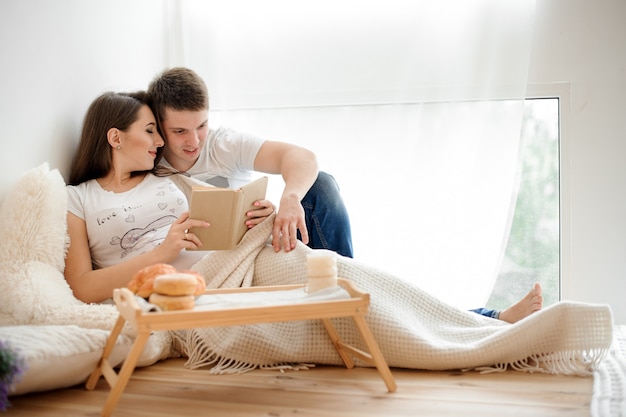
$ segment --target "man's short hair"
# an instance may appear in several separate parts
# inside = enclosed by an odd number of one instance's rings
[[[179,111],[184,110],[198,111],[203,110],[208,110],[209,104],[208,90],[205,83],[199,75],[190,69],[182,67],[176,67],[165,70],[155,77],[149,85],[148,92],[152,99],[153,103],[153,110],[159,123],[164,119],[165,113],[165,109],[168,108]]]

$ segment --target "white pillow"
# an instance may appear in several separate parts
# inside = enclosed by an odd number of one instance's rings
[[[74,296],[63,276],[65,254],[68,241],[66,226],[67,206],[67,194],[64,181],[58,170],[51,170],[45,163],[40,166],[29,170],[22,174],[6,195],[0,208],[0,324],[39,324],[51,310],[61,306],[82,304]]]
[[[84,381],[96,365],[108,336],[119,314],[113,304],[86,304],[75,298],[63,275],[68,238],[66,225],[67,207],[67,193],[65,183],[58,170],[52,170],[45,164],[26,171],[11,188],[0,206],[0,327],[0,338],[19,349],[29,368],[22,381],[12,390],[13,394],[67,387]],[[138,362],[138,366],[147,366],[170,355],[171,338],[168,332],[155,332],[151,337]],[[127,333],[119,338],[110,362],[117,365],[127,353],[132,340]]]
[[[58,170],[50,170],[46,162],[38,167],[30,169],[23,173],[9,191],[5,197],[0,208],[0,259],[7,260],[14,263],[21,264],[25,261],[38,261],[52,266],[59,271],[63,272],[66,249],[69,242],[66,227],[67,203],[67,194],[64,180]]]
[[[0,208],[0,325],[38,325],[47,324],[60,325],[73,324],[81,327],[105,329],[111,329],[118,315],[113,305],[88,305],[75,298],[63,275],[66,250],[69,242],[67,231],[67,194],[65,182],[57,169],[51,171],[45,163],[23,173],[7,194]]]
[[[110,331],[98,329],[86,329],[71,325],[65,326],[14,326],[0,327],[0,339],[11,346],[26,363],[26,370],[18,381],[11,388],[9,394],[14,395],[60,388],[69,387],[84,382],[96,366],[101,355]],[[121,334],[109,360],[113,366],[119,365],[127,355],[132,344],[132,339]]]
[[[9,345],[25,363],[25,371],[9,390],[9,396],[69,387],[84,383],[97,365],[111,331],[102,329],[88,329],[73,325],[49,326],[10,326],[0,327],[0,339],[5,345]],[[170,332],[160,331],[152,333],[137,362],[136,367],[149,366],[168,357],[172,357],[169,346],[172,342]],[[118,336],[115,347],[107,360],[114,367],[121,364],[130,351],[134,338],[123,333]]]

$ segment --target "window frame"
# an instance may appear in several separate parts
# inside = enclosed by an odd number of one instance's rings
[[[570,95],[571,87],[569,83],[561,82],[557,83],[531,83],[527,85],[526,99],[541,99],[554,98],[558,99],[558,110],[559,124],[558,129],[559,153],[558,157],[559,169],[559,300],[571,298],[570,288],[572,264],[571,249],[571,192],[570,181],[571,177],[570,152],[568,137],[568,131],[570,112]]]

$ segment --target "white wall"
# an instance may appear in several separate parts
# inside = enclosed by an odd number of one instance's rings
[[[569,214],[571,221],[571,262],[567,269],[572,275],[564,277],[564,296],[568,299],[611,304],[616,323],[626,323],[626,195],[626,52],[626,2],[619,0],[537,0],[535,38],[531,54],[529,83],[566,82],[570,83],[570,116],[566,127],[568,135],[566,146],[570,158],[562,163],[570,165],[565,169],[571,174],[567,180],[570,190]]]
[[[21,172],[46,161],[66,174],[83,115],[89,102],[102,91],[145,88],[154,74],[167,65],[169,56],[177,52],[167,50],[168,1],[140,0],[0,0],[0,54],[2,61],[0,84],[1,167],[0,198]],[[571,114],[568,127],[569,172],[571,231],[571,276],[565,278],[567,298],[589,302],[610,303],[617,323],[626,324],[625,282],[626,270],[626,162],[626,32],[626,3],[621,0],[537,0],[536,24],[529,79],[531,83],[569,82],[571,86]]]
[[[0,54],[2,61],[0,81],[0,142],[4,150],[0,153],[0,164],[3,174],[0,180],[0,196],[4,195],[9,186],[24,169],[36,166],[45,161],[65,175],[69,166],[83,117],[88,105],[97,95],[106,90],[145,89],[149,81],[165,64],[166,50],[165,45],[165,2],[146,0],[135,1],[115,0],[100,1],[86,0],[0,0]]]

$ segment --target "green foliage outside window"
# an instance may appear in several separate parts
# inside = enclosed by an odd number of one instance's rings
[[[491,308],[504,309],[525,295],[536,281],[543,286],[544,306],[552,304],[559,300],[560,288],[560,245],[559,212],[559,138],[558,99],[534,99],[526,101],[524,121],[522,126],[521,165],[520,179],[517,199],[506,250],[494,288],[487,305]]]

